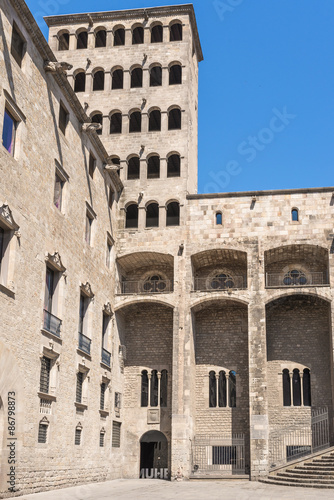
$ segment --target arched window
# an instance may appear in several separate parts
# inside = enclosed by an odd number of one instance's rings
[[[178,202],[170,202],[167,206],[166,226],[178,226],[180,222],[180,206]]]
[[[181,160],[180,155],[176,154],[173,154],[168,157],[167,162],[167,177],[180,177],[180,166]]]
[[[217,392],[216,375],[214,371],[209,372],[209,407],[214,409],[217,405]]]
[[[84,30],[77,34],[77,49],[87,49],[88,38],[88,34],[87,31]]]
[[[176,22],[170,25],[170,40],[171,42],[176,41],[182,41],[182,24],[178,22]]]
[[[292,384],[293,392],[293,406],[301,406],[301,386],[300,373],[298,369],[294,369],[293,372]]]
[[[150,403],[151,407],[157,407],[159,402],[158,397],[158,375],[157,370],[152,370],[151,377],[151,384]]]
[[[86,75],[84,71],[81,71],[77,73],[74,78],[74,90],[76,93],[80,92],[84,92],[85,90],[86,79]]]
[[[162,84],[162,67],[157,65],[155,66],[153,66],[150,70],[150,86],[152,87],[161,86]]]
[[[297,222],[299,221],[299,213],[298,209],[292,209],[291,213],[292,219],[292,221]]]
[[[119,112],[115,112],[117,113],[113,113],[110,117],[110,134],[118,134],[122,133],[122,114]]]
[[[178,108],[174,108],[170,110],[168,114],[168,129],[170,130],[174,130],[181,129],[181,110]]]
[[[119,28],[115,30],[114,35],[114,46],[124,46],[125,44],[125,29],[123,28]]]
[[[160,388],[160,406],[163,407],[167,407],[168,393],[168,374],[167,370],[163,370],[161,371]]]
[[[307,283],[307,278],[304,272],[301,271],[297,269],[295,269],[290,271],[285,274],[283,280],[283,284],[286,286],[295,286],[306,285]]]
[[[93,91],[99,91],[104,90],[104,81],[105,77],[103,69],[98,71],[96,71],[93,75]]]
[[[131,88],[140,88],[142,87],[143,77],[143,72],[142,68],[134,68],[131,72]]]
[[[212,289],[217,290],[224,290],[230,288],[235,288],[235,285],[232,277],[229,275],[225,273],[219,273],[213,278],[212,279],[210,285]]]
[[[163,26],[161,25],[156,25],[151,28],[151,43],[158,43],[163,42]]]
[[[222,225],[222,212],[216,212],[216,225]]]
[[[235,371],[230,371],[229,374],[229,405],[231,408],[236,407],[236,375]]]
[[[101,125],[102,127],[103,123],[103,117],[102,113],[96,113],[91,117],[92,123],[97,123]],[[102,134],[102,128],[99,130],[97,130],[97,134],[100,135]]]
[[[126,228],[138,228],[138,205],[135,203],[131,203],[126,209]]]
[[[69,34],[68,32],[64,32],[58,36],[58,50],[61,51],[65,50],[69,50]]]
[[[182,82],[182,66],[179,64],[173,64],[169,69],[169,85],[181,84]]]
[[[131,157],[128,161],[128,180],[137,179],[141,178],[140,177],[140,161],[139,157],[138,157],[134,156],[136,157]]]
[[[151,203],[147,206],[146,211],[146,227],[159,227],[159,205],[156,203]]]
[[[147,407],[148,405],[148,374],[147,370],[143,370],[141,373],[141,407]]]
[[[106,46],[106,38],[107,34],[106,30],[102,28],[95,32],[95,48],[107,47]]]
[[[144,31],[143,27],[139,26],[139,27],[134,28],[132,32],[132,44],[134,45],[139,44],[143,44],[144,42]]]
[[[150,157],[149,157],[147,161],[147,177],[148,179],[159,178],[160,176],[160,158],[158,155],[154,155]]]
[[[225,371],[221,371],[219,372],[218,391],[218,406],[221,407],[226,407],[227,405],[227,392],[226,390],[227,386],[226,379],[226,375]]]
[[[139,111],[135,111],[130,114],[129,128],[129,132],[132,133],[136,133],[141,132],[141,112]]]
[[[311,406],[311,387],[310,370],[306,368],[303,371],[303,405],[306,406]]]
[[[291,390],[290,377],[289,370],[284,368],[283,373],[283,405],[286,406],[291,406]]]
[[[149,131],[161,131],[161,111],[159,110],[152,110],[149,114]]]
[[[117,69],[113,71],[112,76],[112,89],[123,89],[124,75],[123,70],[121,69]]]

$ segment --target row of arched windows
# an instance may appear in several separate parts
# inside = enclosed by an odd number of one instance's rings
[[[166,226],[179,226],[180,222],[180,203],[173,201],[166,203]],[[155,227],[159,227],[159,204],[156,202],[151,202],[145,206],[146,212],[146,228]],[[126,208],[126,221],[125,228],[138,228],[138,216],[139,208],[137,203],[129,203]]]
[[[147,165],[147,178],[149,179],[160,178],[160,155],[153,154],[148,157],[146,161]],[[167,177],[179,177],[180,173],[181,159],[179,154],[171,154],[167,156]],[[127,178],[129,180],[140,179],[140,159],[138,155],[133,155],[128,159],[127,164],[128,165]]]
[[[162,86],[162,74],[163,68],[159,63],[155,63],[150,66],[149,71],[150,78],[149,83],[150,87],[155,87]],[[96,68],[91,72],[93,81],[92,86],[92,91],[101,91],[105,90],[105,70],[102,68]],[[124,69],[121,67],[116,67],[111,70],[111,90],[124,89]],[[182,65],[179,63],[172,63],[168,66],[169,76],[169,85],[177,85],[182,83]],[[143,87],[143,67],[138,65],[130,68],[130,88],[139,88]],[[74,91],[77,93],[86,91],[86,71],[83,69],[77,69],[73,75],[74,79]]]
[[[300,370],[296,368],[291,373],[288,368],[283,370],[283,406],[311,406],[311,385],[310,370],[306,368],[301,372]]]
[[[174,20],[169,25],[169,42],[182,41],[183,35],[183,27],[180,21]],[[151,43],[159,43],[163,42],[163,27],[162,23],[156,22],[149,27],[150,31],[150,39]],[[95,43],[95,48],[102,48],[107,46],[107,31],[105,27],[101,26],[94,29]],[[112,29],[113,37],[113,46],[125,46],[125,27],[122,25],[117,25]],[[137,23],[131,27],[132,39],[132,45],[144,44],[144,27]],[[77,40],[76,45],[76,49],[88,49],[88,30],[85,28],[79,28],[75,34]],[[69,50],[69,46],[70,34],[68,30],[62,30],[57,34],[58,42],[58,50]]]
[[[149,373],[146,369],[141,372],[141,407],[167,407],[168,385],[168,374],[167,370],[162,370],[160,374],[157,370],[153,370]]]
[[[227,373],[223,370],[218,373],[214,371],[210,371],[209,376],[209,408],[222,407],[236,407],[236,371],[231,371]]]
[[[182,112],[180,108],[176,106],[172,106],[167,112],[168,116],[168,130],[180,130],[182,122]],[[159,108],[155,108],[148,111],[148,132],[161,131],[161,116],[162,112]],[[122,129],[123,115],[119,110],[114,110],[109,114],[110,123],[109,134],[122,134]],[[142,129],[142,112],[139,110],[132,110],[129,114],[129,133],[135,133],[144,132]],[[91,117],[92,122],[103,125],[103,116],[102,112],[95,112]],[[100,135],[102,134],[102,128],[96,132]]]

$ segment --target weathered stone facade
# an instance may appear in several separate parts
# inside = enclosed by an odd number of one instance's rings
[[[9,115],[15,123],[15,149],[10,151],[4,139],[0,151],[0,251],[1,263],[0,301],[1,327],[0,350],[0,497],[12,496],[7,481],[9,470],[8,392],[15,392],[16,406],[15,483],[18,494],[97,480],[138,477],[142,467],[167,468],[172,479],[188,478],[195,473],[235,474],[235,435],[244,440],[242,465],[236,472],[250,474],[251,480],[267,474],[274,460],[273,433],[310,422],[312,409],[329,408],[329,440],[333,445],[333,314],[332,309],[334,270],[334,188],[197,195],[197,68],[202,56],[192,5],[47,18],[50,34],[48,46],[23,0],[5,0],[1,11],[0,118],[2,134]],[[296,404],[294,384],[291,405],[284,406],[282,370],[299,370],[300,383],[310,372],[312,405],[301,387],[302,404]],[[129,132],[129,112],[141,111],[142,132]],[[161,130],[149,131],[149,112],[161,109]],[[170,127],[168,112],[175,107],[181,110],[181,129]],[[21,62],[12,51],[14,30],[24,42]],[[109,133],[113,111],[123,115],[120,133]],[[143,86],[131,88],[131,69],[142,69]],[[123,88],[112,89],[113,71],[123,68]],[[93,90],[93,74],[104,70],[104,90]],[[181,83],[170,83],[170,66],[182,66]],[[75,77],[81,71],[86,74],[85,91],[75,92]],[[149,85],[153,66],[161,66],[161,85]],[[132,44],[132,29],[143,26],[143,43]],[[88,125],[97,112],[102,113],[102,132]],[[198,464],[195,447],[200,438],[206,451],[202,463]],[[182,25],[182,40],[170,40],[171,26]],[[147,165],[152,154],[160,157],[160,169],[150,171]],[[96,32],[106,30],[105,47],[95,47]],[[152,27],[160,25],[163,41],[152,43]],[[76,49],[79,34],[87,30],[87,48]],[[50,363],[47,390],[41,376],[43,363]],[[124,45],[115,45],[116,30],[124,28]],[[68,51],[59,45],[63,34],[68,32]],[[60,120],[61,108],[69,114],[64,127]],[[179,164],[168,161],[173,154],[181,159]],[[298,220],[292,220],[292,209],[298,209]],[[130,158],[138,159],[132,174]],[[215,372],[217,392],[210,384]],[[50,290],[50,272],[55,282]]]

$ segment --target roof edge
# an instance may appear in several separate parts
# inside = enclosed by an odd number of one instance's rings
[[[322,193],[332,192],[334,196],[334,187],[320,187],[318,188],[306,188],[284,189],[273,190],[251,191],[238,192],[220,193],[196,194],[188,194],[186,198],[189,200],[210,199],[221,198],[225,198],[242,197],[279,195],[296,194],[302,194],[324,192]]]

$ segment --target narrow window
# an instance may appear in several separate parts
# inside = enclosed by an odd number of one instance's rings
[[[108,239],[107,241],[106,259],[106,266],[109,270],[110,269],[111,263],[111,259],[112,245],[110,241]]]
[[[122,69],[116,69],[118,70],[114,70],[112,74],[112,89],[123,89],[124,74]]]
[[[5,231],[0,225],[0,272],[1,270],[1,266],[4,255],[4,243],[5,235]]]
[[[112,447],[120,447],[121,429],[121,423],[114,421],[113,420],[112,429]]]
[[[150,406],[153,407],[157,407],[158,405],[158,379],[157,370],[152,370],[151,375],[151,382],[150,401]]]
[[[161,114],[160,110],[154,110],[150,112],[149,117],[149,131],[161,131]]]
[[[102,29],[98,31],[97,31],[95,35],[95,48],[99,48],[106,47],[106,30]]]
[[[133,157],[129,159],[128,164],[128,180],[139,179],[140,177],[140,161],[139,157]]]
[[[40,392],[47,394],[49,393],[50,374],[51,366],[51,360],[44,356],[41,358],[41,362],[40,383]]]
[[[143,44],[144,42],[144,31],[143,27],[137,27],[133,29],[132,34],[132,43],[133,45],[138,44]]]
[[[147,206],[146,213],[146,227],[158,227],[159,225],[159,205],[156,203],[152,203]]]
[[[109,188],[108,203],[109,209],[112,209],[113,203],[115,199],[115,192],[111,185]]]
[[[77,49],[87,49],[88,38],[88,34],[87,31],[81,31],[77,36]]]
[[[89,174],[92,179],[93,179],[96,166],[96,160],[94,156],[93,156],[91,152],[89,155]]]
[[[47,425],[43,423],[39,423],[38,436],[38,443],[46,443],[47,441]]]
[[[136,204],[132,204],[127,207],[126,212],[126,228],[138,228],[138,205]]]
[[[63,134],[65,135],[67,124],[68,124],[69,114],[66,109],[60,101],[59,118],[59,127]]]
[[[168,397],[167,399],[168,393],[168,375],[167,370],[163,370],[161,371],[160,388],[160,407],[167,407]]]
[[[82,430],[80,428],[76,428],[75,431],[75,445],[78,445],[78,447],[81,443],[81,434]]]
[[[226,407],[227,405],[227,396],[226,392],[227,387],[226,380],[226,375],[224,371],[220,371],[219,373],[218,388],[218,406],[221,407]]]
[[[209,407],[216,407],[217,405],[217,400],[216,375],[214,371],[211,371],[209,374]]]
[[[183,84],[182,83],[182,66],[178,64],[175,64],[171,66],[169,70],[169,85]]]
[[[290,377],[289,370],[284,368],[283,373],[283,406],[291,406],[291,390]]]
[[[86,75],[85,72],[81,71],[82,72],[79,72],[75,75],[74,90],[77,93],[81,92],[85,92],[86,79]]]
[[[5,109],[4,116],[3,128],[2,139],[2,143],[6,150],[14,157],[15,138],[17,125],[17,122],[11,114],[7,109]]]
[[[304,369],[303,372],[303,402],[304,406],[311,406],[311,387],[310,370],[308,369]]]
[[[141,407],[147,407],[148,405],[148,374],[147,370],[143,370],[141,374]]]
[[[222,225],[222,213],[220,212],[216,212],[216,225]]]
[[[161,86],[162,84],[162,70],[161,66],[155,66],[151,68],[150,73],[150,86],[152,87]]]
[[[175,23],[170,26],[170,41],[182,41],[182,24],[180,23]]]
[[[96,114],[92,116],[91,121],[92,119],[92,123],[96,123],[100,125],[102,127],[95,132],[99,135],[103,135],[102,134],[103,116],[102,113],[96,113]]]
[[[60,35],[58,39],[58,50],[60,51],[69,50],[69,33],[64,33]]]
[[[292,384],[293,386],[293,406],[301,406],[301,386],[300,373],[298,369],[294,369],[293,372]]]
[[[148,179],[159,178],[160,176],[160,158],[158,155],[154,155],[149,158],[147,162],[147,177]]]
[[[105,75],[103,70],[101,70],[96,72],[95,72],[93,76],[93,91],[100,91],[104,90],[104,85]]]
[[[100,432],[100,436],[99,445],[100,447],[104,447],[104,436],[105,436],[104,432]]]
[[[52,305],[54,293],[55,274],[54,271],[47,267],[46,270],[46,280],[45,295],[44,308],[47,312],[52,313]]]
[[[54,196],[54,204],[61,212],[62,204],[63,188],[65,183],[64,181],[56,172],[55,177]]]
[[[292,215],[292,221],[297,222],[299,221],[299,213],[297,209],[293,209],[291,213]]]
[[[151,28],[151,43],[159,43],[163,42],[163,26],[161,25],[156,25]]]
[[[110,116],[110,134],[121,134],[122,132],[122,114],[120,113],[115,113]]]
[[[115,392],[115,409],[116,409],[120,410],[121,408],[121,393],[117,392]]]
[[[181,129],[181,110],[177,108],[173,108],[175,109],[170,110],[168,116],[168,129],[171,130],[176,130]]]
[[[92,227],[93,222],[93,218],[88,211],[87,213],[86,211],[86,217],[85,236],[85,240],[88,245],[91,245]]]
[[[102,383],[100,387],[100,410],[104,410],[105,408],[105,400],[106,384],[104,383]]]
[[[134,68],[131,73],[131,88],[140,88],[142,87],[143,79],[143,72],[142,68]]]
[[[176,154],[175,154],[168,156],[167,167],[167,177],[180,177],[180,168],[181,160],[180,155]]]
[[[102,346],[105,350],[107,348],[108,342],[108,330],[110,318],[107,314],[103,314],[102,333]]]
[[[141,121],[142,115],[141,117],[141,112],[137,111],[139,112],[135,112],[131,113],[130,117],[129,130],[130,133],[136,133],[141,132]]]
[[[120,28],[114,31],[114,46],[124,46],[125,44],[125,30],[124,28]]]
[[[19,30],[15,23],[14,22],[12,31],[11,48],[11,53],[18,65],[21,67],[25,51],[25,41]]]
[[[76,401],[77,403],[81,403],[82,401],[82,396],[83,378],[83,374],[82,372],[78,372],[77,374],[76,387]]]
[[[231,408],[236,407],[236,374],[234,371],[230,371],[229,376],[229,405]]]
[[[167,205],[166,226],[178,226],[180,222],[180,206],[178,202],[172,202]]]

